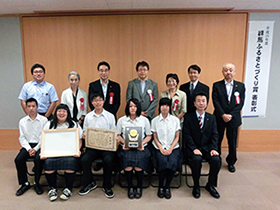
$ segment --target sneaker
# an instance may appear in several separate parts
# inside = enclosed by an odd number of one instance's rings
[[[113,198],[114,196],[114,194],[111,188],[103,188],[104,193],[105,191],[105,196],[108,198]]]
[[[29,187],[31,187],[29,183],[27,184],[29,185],[24,184],[17,190],[16,195],[17,196],[19,196],[23,194],[29,189],[31,188]]]
[[[79,192],[79,195],[85,195],[89,193],[91,191],[95,189],[96,189],[97,185],[94,181],[88,185],[87,186],[82,188]]]
[[[51,201],[55,201],[57,198],[57,189],[51,188],[48,193],[49,199]]]
[[[68,198],[72,195],[71,191],[67,188],[66,187],[63,191],[63,192],[60,197],[60,199],[64,200],[68,200]]]

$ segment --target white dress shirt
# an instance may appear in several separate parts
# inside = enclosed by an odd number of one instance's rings
[[[47,118],[38,114],[34,120],[31,119],[29,115],[26,116],[22,118],[19,122],[19,133],[20,131],[19,141],[22,147],[25,148],[28,152],[31,148],[32,147],[28,144],[31,143],[37,143],[37,144],[34,148],[37,152],[40,148],[41,142],[41,132],[48,121]]]
[[[152,120],[152,129],[151,127],[152,132],[156,132],[157,134],[158,139],[160,143],[164,149],[169,149],[175,138],[175,133],[179,130],[181,130],[179,118],[169,114],[168,115],[166,119],[163,118],[161,114],[160,114]],[[153,144],[156,149],[159,149],[156,144],[154,140],[153,139]],[[174,148],[175,149],[179,147],[179,143],[178,142]]]

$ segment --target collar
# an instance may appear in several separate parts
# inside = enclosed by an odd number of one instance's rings
[[[200,115],[203,120],[205,117],[205,110],[204,112],[201,116],[196,110],[196,113],[197,119]]]
[[[146,83],[148,81],[148,77],[145,81],[142,82],[143,81],[139,78],[137,78],[139,82],[140,80],[141,83]]]
[[[28,116],[28,120],[31,121],[40,120],[38,118],[39,115],[38,112],[34,120],[31,119],[29,115],[26,116]]]
[[[44,79],[41,83],[37,83],[34,79],[32,82],[34,85],[42,86],[46,83]]]
[[[190,87],[192,83],[193,84],[195,88],[198,82],[198,80],[194,81],[196,82],[191,82],[190,80]]]
[[[95,110],[93,110],[93,116],[100,117],[101,116],[105,116],[104,113],[104,109],[103,107],[102,113],[100,115],[96,114]]]
[[[109,82],[109,78],[106,83],[107,84],[103,84],[100,78],[100,82],[101,86],[107,86]]]
[[[126,116],[126,121],[129,122],[134,122],[134,121],[138,122],[140,117],[140,116],[135,118],[135,119],[136,120],[132,121],[129,116]]]
[[[225,84],[225,85],[230,84],[232,87],[233,85],[233,80],[234,82],[233,78],[232,81],[228,83],[226,80],[224,80]]]
[[[159,116],[159,121],[163,121],[166,120],[169,121],[170,117],[170,116],[169,112],[165,120],[163,117],[161,113]]]

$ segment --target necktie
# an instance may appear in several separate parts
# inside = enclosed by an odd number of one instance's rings
[[[200,116],[198,117],[199,125],[200,129],[202,130],[203,127],[202,123],[202,119],[201,121],[202,117]]]
[[[194,86],[192,82],[191,84],[190,91],[190,93],[191,95],[194,89]]]

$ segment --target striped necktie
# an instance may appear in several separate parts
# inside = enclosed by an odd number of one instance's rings
[[[202,123],[202,119],[201,121],[202,117],[200,116],[198,117],[199,125],[200,129],[202,130],[203,127]]]

